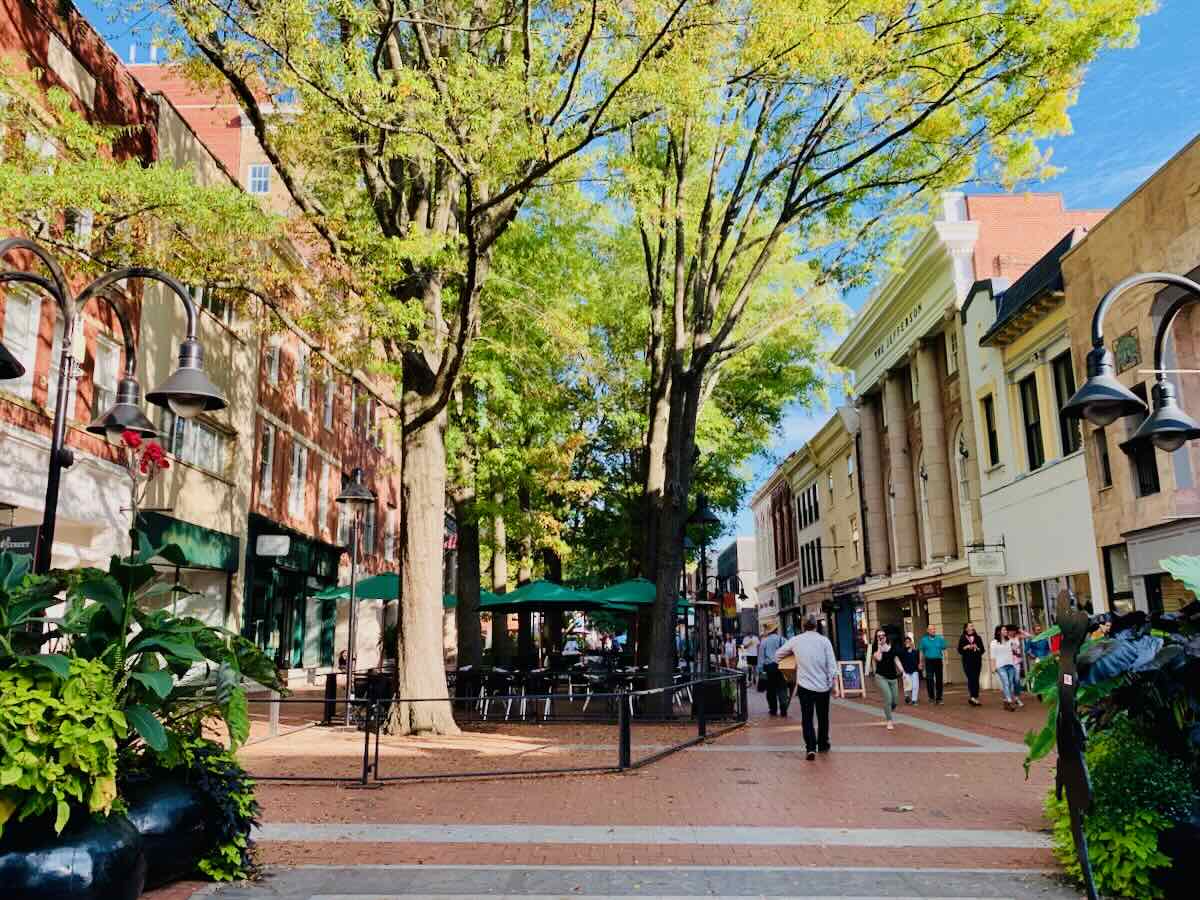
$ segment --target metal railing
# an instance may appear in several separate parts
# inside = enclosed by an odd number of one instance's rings
[[[361,746],[351,754],[349,740],[341,753],[327,748],[293,755],[309,765],[292,763],[294,771],[255,773],[252,759],[245,759],[250,777],[262,781],[343,783],[362,786],[404,782],[620,772],[639,768],[743,726],[748,718],[748,686],[742,673],[725,671],[661,687],[580,694],[573,697],[558,693],[486,694],[445,698],[364,698],[350,701],[352,726],[340,726],[346,719],[346,699],[250,697],[252,718],[272,721],[272,735],[250,742],[247,747],[279,740],[326,725],[339,726],[336,731],[349,735],[362,732]],[[395,756],[381,752],[385,730],[394,708],[426,703],[451,704],[456,722],[479,728],[501,725],[500,735],[528,740],[531,747],[519,757],[533,762],[527,767],[468,767],[459,771],[440,766],[432,770],[385,773],[380,766],[390,765]],[[616,726],[616,744],[562,745],[536,742],[544,726],[580,723]],[[648,747],[650,754],[635,758],[633,739],[634,723],[666,729],[687,728],[688,737]],[[565,750],[574,762],[561,765],[541,765],[544,755]],[[565,701],[570,705],[596,707],[604,714],[574,715],[558,707]],[[453,758],[456,751],[440,746],[437,753],[421,756],[422,760]],[[273,768],[287,768],[287,754],[269,756]],[[422,745],[392,745],[415,757]],[[323,711],[320,722],[302,712],[304,706]],[[536,735],[522,735],[513,729],[537,727]],[[290,728],[283,732],[277,727],[281,720]],[[709,725],[721,723],[715,731]]]

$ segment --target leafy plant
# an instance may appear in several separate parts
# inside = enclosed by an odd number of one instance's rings
[[[25,662],[43,666],[62,678],[68,675],[68,659],[60,654],[42,654],[26,652],[40,646],[58,635],[56,630],[30,631],[30,625],[47,623],[44,617],[46,610],[60,602],[58,595],[64,588],[66,581],[64,574],[38,575],[30,573],[31,556],[0,551],[0,668]]]
[[[3,749],[3,760],[0,764],[0,828],[15,815],[18,820],[53,812],[55,831],[61,833],[72,813],[72,806],[83,805],[91,812],[108,813],[116,798],[118,741],[126,736],[126,720],[117,703],[111,669],[99,660],[71,659],[65,677],[24,664],[0,670],[0,745]]]
[[[1158,835],[1188,813],[1197,798],[1188,767],[1182,761],[1162,755],[1139,731],[1136,723],[1126,715],[1113,720],[1108,729],[1097,735],[1087,753],[1095,800],[1084,822],[1098,889],[1107,895],[1148,899],[1162,895],[1151,879],[1154,870],[1170,864],[1170,859],[1158,850]],[[1066,802],[1057,799],[1052,789],[1044,806],[1054,829],[1054,852],[1070,876],[1081,879]]]

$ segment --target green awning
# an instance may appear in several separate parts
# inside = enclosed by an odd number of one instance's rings
[[[366,577],[355,584],[355,595],[357,600],[396,600],[399,595],[399,577],[397,573],[389,572]],[[337,599],[348,598],[350,594],[350,585],[340,585],[328,588],[313,596],[317,599]]]
[[[203,527],[158,512],[148,511],[139,514],[139,526],[153,548],[175,543],[179,546],[188,562],[189,567],[235,572],[238,570],[240,557],[238,537]]]
[[[608,604],[614,603],[637,606],[653,604],[656,594],[656,587],[654,583],[642,578],[636,578],[601,589],[589,592],[591,597],[601,602]]]

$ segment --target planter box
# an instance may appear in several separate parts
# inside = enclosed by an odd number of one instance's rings
[[[47,820],[7,824],[0,847],[0,895],[6,900],[136,900],[142,892],[146,877],[146,861],[140,834],[124,816],[114,814],[104,819],[90,819],[80,815],[70,823],[61,835],[55,835]]]

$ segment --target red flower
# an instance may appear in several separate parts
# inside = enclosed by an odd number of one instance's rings
[[[156,442],[151,441],[147,443],[144,453],[146,457],[153,462],[157,462],[165,458],[165,452],[162,446]]]
[[[121,437],[124,444],[131,449],[137,449],[142,443],[142,438],[137,432],[127,429],[122,432]]]
[[[143,458],[140,463],[139,467],[142,474],[148,474],[148,467],[150,462],[148,458],[144,457]]]
[[[168,460],[164,458],[159,458],[157,464],[159,469],[165,469],[169,468],[169,464]]]

